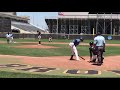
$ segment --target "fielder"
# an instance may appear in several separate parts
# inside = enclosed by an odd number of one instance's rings
[[[10,35],[10,43],[14,43],[13,36],[12,32]]]
[[[81,38],[79,39],[74,39],[71,43],[70,41],[69,45],[71,49],[72,53],[70,60],[73,60],[74,53],[76,57],[76,60],[80,60],[78,54],[78,52],[76,46],[78,46],[80,42],[83,42],[83,39]]]
[[[5,35],[6,37],[8,45],[10,43],[11,35],[9,32]]]
[[[38,38],[39,44],[38,45],[42,44],[41,43],[41,32],[37,31],[38,33]]]
[[[52,37],[50,35],[49,40],[49,42],[52,42]]]
[[[95,47],[94,46],[94,42],[91,41],[89,44],[90,45],[89,49],[90,55],[90,62],[96,62],[97,56],[97,51]]]

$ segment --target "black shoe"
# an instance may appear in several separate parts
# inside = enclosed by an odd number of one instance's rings
[[[41,41],[39,41],[39,44],[41,44]]]
[[[74,60],[73,57],[73,56],[72,54],[70,60]]]
[[[72,58],[71,58],[68,60],[76,60]]]
[[[99,65],[101,65],[103,64],[99,61],[98,60],[97,65],[101,66]]]
[[[93,62],[96,62],[96,59],[94,59]]]
[[[96,61],[89,61],[89,63],[94,63]]]

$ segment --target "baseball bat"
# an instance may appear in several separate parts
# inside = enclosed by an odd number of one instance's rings
[[[86,59],[80,56],[78,57],[82,58],[84,60]]]

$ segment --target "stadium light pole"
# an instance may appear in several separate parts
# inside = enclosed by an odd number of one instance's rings
[[[111,14],[111,36],[112,34],[112,12]]]
[[[57,35],[58,33],[58,16],[57,18]]]
[[[96,33],[97,33],[98,21],[98,14],[97,12],[97,17],[96,28]]]
[[[103,34],[105,34],[105,12],[104,15],[104,30]]]

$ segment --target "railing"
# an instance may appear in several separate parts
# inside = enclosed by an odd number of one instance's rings
[[[65,18],[78,18],[89,19],[87,18],[92,19],[120,19],[120,14],[89,14],[87,15],[79,15],[73,16],[73,15],[59,16],[55,16],[49,17],[45,17],[45,19],[52,19]]]

